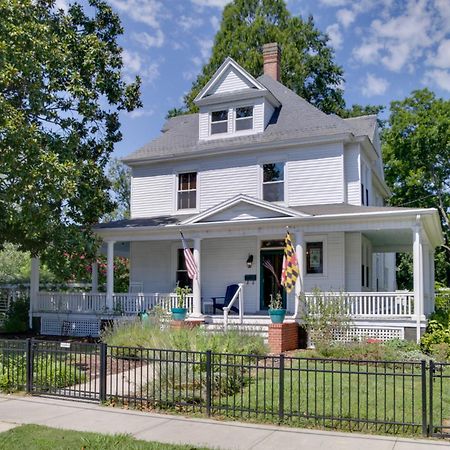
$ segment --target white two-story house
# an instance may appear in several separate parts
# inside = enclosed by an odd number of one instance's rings
[[[280,50],[277,44],[266,44],[264,48],[264,74],[255,78],[230,58],[226,60],[195,99],[200,112],[168,119],[160,136],[126,157],[123,161],[132,168],[131,219],[98,225],[97,232],[104,240],[109,262],[107,293],[98,294],[94,267],[93,294],[62,294],[34,293],[34,315],[40,317],[44,333],[59,330],[63,321],[71,327],[93,334],[102,319],[113,313],[132,314],[157,304],[169,307],[176,284],[191,284],[193,292],[189,299],[190,317],[207,322],[224,321],[223,313],[212,309],[212,298],[224,296],[228,285],[240,286],[232,302],[240,311],[239,322],[265,317],[270,295],[275,289],[274,277],[263,264],[268,259],[281,274],[284,235],[289,226],[300,264],[300,274],[295,291],[283,296],[290,320],[301,320],[302,310],[297,299],[302,294],[308,296],[316,287],[324,293],[335,293],[345,296],[356,334],[382,338],[419,336],[434,305],[434,249],[442,243],[438,213],[433,209],[398,208],[384,206],[390,194],[384,179],[382,158],[376,116],[369,116],[347,119],[325,114],[280,83]],[[396,292],[396,252],[412,252],[414,257],[414,292]],[[112,259],[114,254],[127,254],[130,259],[130,291],[127,295],[114,292]],[[199,279],[190,281],[184,263],[180,231],[192,247],[199,271]]]

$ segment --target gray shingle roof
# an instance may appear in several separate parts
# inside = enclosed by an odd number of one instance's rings
[[[188,216],[183,216],[182,218],[173,216],[160,216],[156,217],[143,218],[131,219],[125,219],[121,220],[102,223],[95,225],[94,229],[128,228],[149,227],[157,227],[180,223],[181,221],[186,219]]]
[[[257,80],[263,85],[275,96],[282,106],[276,110],[269,124],[264,132],[253,135],[230,137],[204,141],[199,141],[198,128],[198,114],[189,114],[169,119],[164,125],[160,136],[124,158],[124,162],[129,163],[141,160],[164,157],[184,156],[204,150],[226,149],[235,145],[248,145],[261,143],[280,142],[286,140],[312,138],[347,133],[364,132],[371,127],[365,124],[372,120],[365,121],[345,120],[335,115],[327,115],[277,81],[266,75],[262,75]]]
[[[377,115],[367,115],[363,116],[343,119],[351,128],[353,132],[356,136],[368,136],[371,141],[374,142],[375,135],[375,131],[377,127]]]

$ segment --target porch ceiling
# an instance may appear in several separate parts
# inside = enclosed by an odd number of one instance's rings
[[[374,247],[384,248],[388,248],[392,251],[403,251],[407,248],[412,251],[413,239],[413,234],[411,229],[396,229],[394,230],[381,230],[367,231],[363,233],[371,242]]]

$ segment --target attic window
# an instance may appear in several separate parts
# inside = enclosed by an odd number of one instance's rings
[[[253,128],[253,106],[248,106],[246,107],[240,107],[236,108],[236,120],[235,127],[236,131],[248,130]]]
[[[211,112],[211,135],[215,134],[228,133],[228,110],[221,110],[219,111],[215,111]]]

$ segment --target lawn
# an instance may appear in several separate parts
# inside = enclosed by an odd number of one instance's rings
[[[175,445],[137,440],[130,436],[126,435],[105,435],[93,433],[63,430],[34,425],[23,425],[0,434],[0,448],[11,450],[21,450],[25,449],[36,450],[60,449],[69,450],[73,449],[80,450],[128,449],[145,450],[182,450],[199,449],[199,447],[184,445]]]

